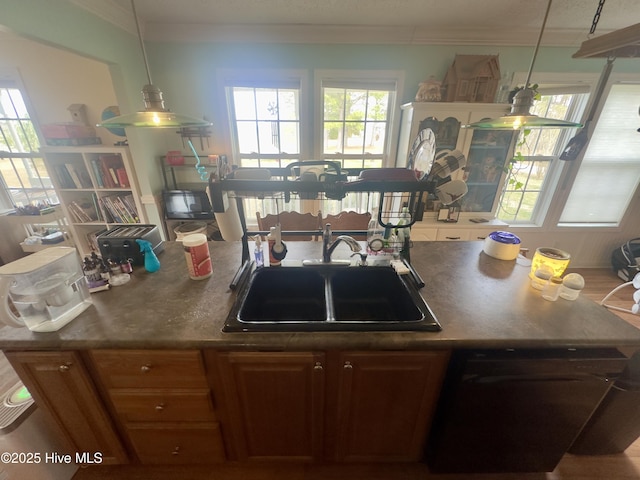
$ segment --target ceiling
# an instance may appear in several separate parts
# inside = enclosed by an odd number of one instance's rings
[[[232,41],[318,43],[352,43],[466,45],[534,45],[539,34],[547,4],[545,0],[134,0],[146,40],[187,41]],[[556,0],[552,5],[542,41],[542,46],[559,46],[578,47],[587,39],[600,0]],[[640,22],[639,0],[605,0],[594,37]],[[130,0],[67,0],[134,34],[135,28]]]

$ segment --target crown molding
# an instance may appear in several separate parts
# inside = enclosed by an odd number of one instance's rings
[[[147,23],[144,40],[157,42],[270,43],[330,44],[453,45],[529,46],[534,46],[539,32],[539,28],[502,30],[476,28],[472,31],[463,28],[445,27],[439,29],[399,26],[376,26],[300,25],[233,25]],[[549,47],[578,47],[589,33],[586,29],[562,29],[545,31],[541,45]]]

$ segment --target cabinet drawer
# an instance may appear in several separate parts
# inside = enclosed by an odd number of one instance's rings
[[[219,425],[218,423],[207,423],[186,427],[182,424],[140,424],[127,427],[129,437],[140,461],[145,464],[177,464],[216,463],[225,461],[225,451]]]
[[[209,390],[174,391],[144,391],[114,390],[110,391],[110,396],[119,415],[124,422],[186,422],[213,421],[217,419]]]
[[[101,376],[108,388],[207,388],[204,365],[199,351],[123,350],[95,350],[91,352]]]
[[[469,239],[469,230],[465,229],[451,229],[447,228],[445,229],[438,229],[437,236],[437,241],[463,241]]]
[[[415,224],[411,231],[411,239],[414,241],[435,241],[437,238],[438,228],[423,228]]]

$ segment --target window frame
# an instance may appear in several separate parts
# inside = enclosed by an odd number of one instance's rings
[[[552,225],[555,229],[565,231],[578,231],[596,228],[602,231],[607,231],[616,232],[624,230],[631,220],[633,213],[633,209],[637,210],[639,204],[640,180],[638,181],[634,190],[631,194],[626,208],[618,222],[561,222],[560,219],[567,203],[568,199],[581,168],[584,157],[588,149],[588,143],[583,149],[581,153],[575,161],[571,162],[571,172],[563,182],[563,187],[558,196],[558,204],[555,210],[555,217]],[[613,85],[628,84],[640,85],[640,81],[636,75],[625,73],[612,73],[603,91],[603,93],[595,112],[590,133],[593,134],[600,119]],[[640,126],[640,117],[637,122]]]
[[[20,92],[21,97],[28,114],[28,120],[31,124],[36,135],[38,145],[29,145],[30,150],[25,152],[11,151],[1,151],[0,159],[9,161],[13,169],[16,170],[16,162],[27,160],[33,164],[37,159],[44,160],[40,150],[43,144],[40,128],[34,114],[34,110],[18,72],[8,68],[0,68],[0,89],[14,89]],[[31,205],[32,200],[30,192],[43,192],[47,201],[54,205],[60,202],[49,176],[44,178],[38,174],[34,179],[40,182],[40,187],[26,187],[19,176],[20,187],[9,187],[4,178],[0,173],[0,214],[14,211],[14,199],[10,190],[20,190]],[[50,180],[46,186],[43,180]],[[49,174],[45,164],[44,169]],[[19,117],[13,121],[20,121]],[[33,169],[37,168],[32,164]]]
[[[573,165],[576,162],[567,162],[559,160],[559,156],[568,142],[579,129],[565,129],[559,136],[554,155],[549,164],[549,171],[545,177],[541,192],[530,222],[518,222],[510,223],[511,227],[546,230],[555,229],[566,198],[562,199],[561,195],[565,190],[571,178],[575,176]],[[541,85],[540,91],[549,94],[564,92],[569,93],[570,88],[575,87],[575,93],[588,93],[589,97],[583,105],[583,113],[577,121],[582,123],[593,102],[593,94],[598,82],[599,74],[595,73],[562,73],[536,73],[532,82]],[[522,85],[526,78],[526,72],[519,72],[514,75],[512,86]]]
[[[229,97],[228,88],[250,86],[256,88],[264,88],[268,87],[279,88],[291,87],[291,85],[297,84],[299,89],[300,145],[299,154],[290,154],[286,157],[276,154],[262,154],[264,158],[274,157],[285,158],[291,156],[291,163],[299,159],[310,158],[308,153],[312,151],[311,144],[309,118],[309,84],[307,71],[288,69],[279,70],[269,69],[219,69],[218,74],[218,83],[221,93],[220,101],[224,112],[224,123],[226,136],[229,140],[228,151],[232,152],[231,157],[232,165],[240,165],[240,155],[237,132],[235,125],[235,114]]]
[[[373,89],[377,86],[395,84],[395,93],[389,101],[386,134],[386,139],[382,161],[382,167],[394,167],[397,150],[401,100],[403,96],[403,88],[405,80],[404,70],[352,70],[316,69],[314,73],[314,94],[313,137],[314,141],[313,158],[331,160],[331,156],[325,156],[323,151],[324,109],[323,83],[353,85],[353,89],[359,86]]]

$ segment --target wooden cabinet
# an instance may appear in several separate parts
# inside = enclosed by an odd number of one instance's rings
[[[410,150],[424,120],[433,116],[439,123],[436,129],[436,151],[457,149],[466,156],[466,167],[454,173],[451,178],[464,180],[468,187],[468,193],[459,201],[462,212],[486,213],[495,214],[506,175],[504,167],[513,154],[515,135],[512,131],[466,129],[461,126],[486,118],[500,117],[508,112],[510,106],[503,104],[461,103],[440,102],[436,103],[423,102],[402,105],[402,115],[396,165],[401,168],[406,166]]]
[[[147,464],[186,464],[223,462],[226,457],[218,417],[207,378],[203,360],[200,351],[114,350],[93,350],[91,354],[98,374],[120,423],[126,432],[128,439],[140,462]]]
[[[339,352],[336,366],[337,394],[335,411],[329,411],[328,438],[327,449],[331,458],[338,461],[367,462],[383,461],[388,462],[405,462],[418,461],[422,456],[427,432],[439,393],[449,354],[445,352]]]
[[[91,456],[98,452],[102,454],[104,464],[114,464],[127,463],[128,459],[110,418],[107,413],[80,355],[76,352],[5,352],[6,356],[35,400],[38,406],[51,417],[62,433],[70,449],[70,453],[87,453]]]
[[[94,146],[90,147],[47,147],[42,149],[46,165],[66,216],[70,223],[70,229],[81,255],[89,254],[93,248],[97,249],[95,242],[95,233],[113,226],[135,223],[146,223],[146,215],[140,200],[140,193],[135,172],[128,148],[124,147]]]
[[[223,391],[228,417],[228,435],[239,460],[282,459],[316,461],[323,459],[334,461],[417,461],[421,455],[429,424],[446,366],[448,351],[435,352],[330,352],[326,353],[298,352],[244,352],[208,353],[210,362],[217,364],[219,389]]]
[[[223,391],[228,419],[227,438],[233,446],[234,453],[238,460],[261,460],[270,459],[312,461],[321,461],[322,453],[325,372],[325,357],[323,353],[285,352],[280,353],[262,352],[228,352],[220,353],[208,352],[210,363],[217,364],[219,385],[215,388]]]

